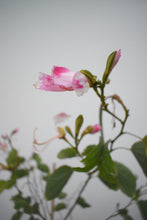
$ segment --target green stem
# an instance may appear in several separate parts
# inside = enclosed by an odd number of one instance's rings
[[[91,178],[91,175],[89,175],[83,186],[80,191],[77,198],[71,207],[63,220],[67,220],[71,213],[75,207],[82,193],[86,187]]]
[[[127,134],[135,137],[141,140],[143,139],[137,135],[130,132],[126,132],[128,131],[122,133]]]
[[[103,122],[102,117],[103,109],[101,104],[99,112],[99,119],[101,128],[101,132],[100,130],[101,134],[102,141],[104,144],[104,139],[103,126]]]

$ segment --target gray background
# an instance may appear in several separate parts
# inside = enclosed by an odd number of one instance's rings
[[[82,69],[88,69],[100,79],[103,73],[108,55],[113,51],[121,48],[122,52],[121,58],[111,75],[111,84],[107,87],[106,91],[108,95],[115,93],[119,94],[130,110],[130,115],[126,129],[142,137],[147,133],[146,123],[147,123],[146,87],[147,77],[147,67],[146,56],[147,46],[146,42],[147,36],[147,0],[96,0],[53,0],[55,1],[47,0],[0,0],[0,49],[1,73],[0,100],[1,104],[0,111],[0,134],[9,133],[13,129],[17,127],[21,130],[14,140],[16,146],[21,154],[28,157],[32,151],[32,136],[34,128],[38,126],[38,139],[43,140],[56,135],[56,130],[52,118],[57,114],[64,111],[72,116],[67,123],[74,129],[74,120],[82,112],[85,118],[84,126],[97,123],[98,119],[97,113],[100,102],[91,90],[82,97],[77,97],[74,92],[54,93],[41,91],[34,89],[33,84],[38,78],[38,73],[43,72],[50,73],[53,65],[63,66],[75,71]],[[110,191],[95,178],[91,182],[84,193],[84,197],[92,204],[92,208],[86,210],[82,210],[77,207],[73,215],[74,220],[82,219],[89,220],[103,220],[115,210],[115,205],[118,200],[125,204],[129,199],[121,193]],[[112,156],[117,160],[125,163],[134,173],[138,173],[139,179],[137,184],[141,184],[145,179],[133,156],[129,152],[117,151]],[[56,160],[56,154],[65,144],[61,141],[57,140],[50,145],[41,155],[45,162],[51,164],[55,161],[58,166],[64,162]],[[9,219],[13,211],[13,205],[9,202],[9,194],[5,191],[0,197],[0,219],[4,220]],[[111,118],[105,115],[105,137],[108,138],[115,135],[118,130],[118,127],[112,130]],[[85,176],[76,174],[67,190],[74,192],[83,183]],[[129,147],[136,139],[128,136],[120,141],[118,145]],[[95,134],[82,142],[81,148],[85,146],[84,143],[96,143],[99,136]],[[139,220],[140,216],[135,205],[131,207],[131,214],[135,220]],[[1,172],[0,178],[3,178],[3,172]],[[76,159],[71,162],[75,165]],[[122,219],[118,217],[115,219]]]

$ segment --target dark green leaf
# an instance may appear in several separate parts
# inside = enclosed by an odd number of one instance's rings
[[[14,176],[15,174],[17,178],[21,178],[28,175],[29,173],[30,172],[26,169],[18,169],[20,170],[15,170],[13,174]]]
[[[135,145],[134,143],[131,149],[134,155],[142,169],[145,175],[147,176],[147,156],[146,156],[144,143],[142,141],[138,141],[140,142],[136,142]]]
[[[42,163],[38,163],[38,169],[42,171],[42,172],[49,173],[49,169],[47,165]]]
[[[82,154],[83,156],[87,156],[90,152],[92,149],[93,151],[93,148],[97,145],[90,145],[88,146],[84,149],[84,150]]]
[[[146,157],[147,159],[147,136],[145,136],[142,140],[144,144]]]
[[[99,164],[99,175],[104,181],[109,183],[109,185],[110,183],[112,188],[112,185],[116,187],[118,184],[117,176],[116,172],[114,168],[114,164],[111,157],[110,153],[108,149],[108,144],[105,144],[102,149],[101,156],[101,160]]]
[[[72,170],[69,166],[62,166],[56,170],[55,171],[54,173],[49,176],[48,175],[47,183],[45,191],[45,195],[48,200],[51,200],[58,196],[68,181],[73,171]]]
[[[10,189],[16,182],[16,177],[14,176],[12,176],[11,179],[6,181],[7,180],[0,180],[0,192],[1,192],[6,189]]]
[[[58,197],[60,199],[61,199],[65,198],[67,194],[63,192],[61,192]]]
[[[58,157],[59,159],[70,158],[75,157],[77,155],[76,151],[72,148],[67,148],[62,150],[58,153]]]
[[[77,202],[77,204],[81,206],[83,208],[87,208],[91,206],[86,202],[84,198],[80,197]]]
[[[99,176],[100,180],[109,188],[113,190],[118,190],[119,189],[119,185],[118,180],[116,183],[112,183],[103,179],[101,176]]]
[[[110,74],[111,70],[115,57],[117,51],[115,51],[111,53],[108,58],[107,61],[106,67],[103,75],[103,83],[105,84]]]
[[[66,205],[63,203],[59,203],[55,206],[54,210],[57,211],[58,211],[62,210],[66,208]]]
[[[87,172],[92,169],[90,165],[89,167],[87,166],[85,167],[77,167],[71,168],[74,170],[72,171],[81,172]]]
[[[16,181],[16,176],[14,175],[12,175],[10,180],[7,181],[7,189],[9,189],[13,186],[15,185]]]
[[[76,120],[75,127],[75,137],[77,138],[78,135],[80,130],[83,123],[83,116],[81,115],[79,115]]]
[[[82,161],[85,165],[87,169],[88,167],[88,171],[93,168],[97,165],[98,165],[101,160],[101,153],[103,145],[100,143],[98,144],[100,145],[93,145],[93,148],[86,157],[86,159],[85,157]]]
[[[1,192],[6,189],[7,189],[7,182],[9,181],[1,180],[0,181],[0,192]]]
[[[121,216],[123,217],[123,220],[133,220],[133,218],[132,217],[128,215]]]
[[[11,220],[20,220],[22,215],[23,215],[23,213],[19,211],[17,212],[12,216]]]
[[[42,160],[41,159],[38,154],[34,153],[32,157],[37,163],[41,163]]]
[[[40,219],[33,217],[35,216],[31,216],[29,220],[38,220]]]
[[[147,200],[140,200],[139,202],[138,200],[138,205],[142,216],[144,220],[147,220]]]
[[[39,213],[38,208],[38,204],[31,205],[27,204],[24,206],[24,212],[30,215],[33,214],[38,214]]]
[[[17,152],[16,149],[13,148],[9,154],[7,159],[6,160],[8,165],[10,169],[14,169],[18,167],[20,163],[24,162],[24,158],[23,157],[19,157]]]
[[[29,205],[31,200],[31,198],[30,197],[24,198],[19,194],[17,195],[12,197],[12,199],[14,202],[14,208],[17,209],[24,208],[24,207]]]
[[[130,197],[131,197],[135,194],[136,190],[136,177],[127,167],[120,163],[116,162],[114,162],[115,167],[117,172],[117,180],[118,178],[120,188],[123,193]]]

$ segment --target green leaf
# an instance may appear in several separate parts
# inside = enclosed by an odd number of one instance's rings
[[[142,141],[138,141],[140,142],[137,142],[134,144],[133,145],[131,149],[131,150],[133,153],[138,162],[142,169],[145,175],[147,176],[147,158],[146,156],[144,143]]]
[[[42,163],[42,161],[38,154],[34,153],[32,157],[37,163],[37,165],[38,169],[42,171],[42,172],[49,173],[49,168],[46,164]]]
[[[123,220],[133,220],[133,218],[132,217],[128,215],[121,216],[123,217]]]
[[[109,188],[113,190],[118,190],[119,189],[119,185],[118,180],[116,183],[112,183],[108,181],[107,181],[100,176],[99,175],[99,179]]]
[[[87,172],[92,169],[90,165],[89,167],[87,166],[85,167],[75,167],[71,168],[74,170],[72,171],[81,172]]]
[[[142,140],[144,144],[146,157],[147,159],[147,136],[145,136]]]
[[[78,135],[80,130],[83,123],[83,116],[81,115],[79,115],[76,120],[75,125],[75,137],[77,138]]]
[[[117,51],[113,51],[115,52],[112,52],[109,56],[107,60],[106,66],[103,76],[103,83],[105,84],[110,74],[111,70],[115,57]]]
[[[51,200],[58,196],[68,181],[70,177],[73,172],[71,168],[68,166],[62,166],[56,170],[55,171],[54,173],[49,176],[48,175],[47,183],[45,191],[45,195],[48,200]]]
[[[77,204],[81,206],[82,208],[86,208],[90,207],[90,204],[87,203],[84,198],[80,197],[77,202]]]
[[[97,145],[90,145],[88,146],[84,149],[84,150],[82,154],[83,156],[87,156],[90,152],[92,149],[93,151],[93,148]]]
[[[14,174],[17,178],[21,178],[28,175],[29,174],[29,170],[25,169],[18,169],[20,170],[16,170],[13,172],[13,176]]]
[[[42,172],[49,173],[49,169],[47,165],[43,163],[38,163],[38,169],[42,171]]]
[[[110,153],[108,149],[108,143],[107,143],[103,146],[102,150],[101,157],[102,158],[99,164],[99,175],[101,178],[102,179],[106,182],[110,183],[112,188],[112,185],[116,187],[117,186],[118,188],[118,183],[116,171],[114,168],[114,164],[111,157]]]
[[[25,159],[23,157],[19,157],[17,152],[16,149],[13,148],[9,154],[7,159],[6,160],[8,165],[10,169],[14,169],[18,167],[20,163],[24,162]]]
[[[3,190],[7,189],[10,189],[16,182],[16,177],[14,176],[12,176],[11,179],[6,181],[7,180],[0,180],[0,194]]]
[[[80,72],[86,76],[89,80],[91,83],[92,84],[93,84],[97,81],[96,80],[97,77],[93,75],[90,71],[86,70],[81,70]]]
[[[120,163],[116,162],[114,162],[115,168],[117,172],[117,180],[118,178],[120,188],[123,193],[130,197],[131,197],[135,194],[136,190],[136,177],[127,167]]]
[[[0,181],[0,194],[3,190],[7,189],[7,182],[9,181],[1,180]]]
[[[35,216],[32,216],[28,219],[31,220],[38,220],[40,219],[33,217]]]
[[[30,197],[24,198],[19,194],[15,196],[13,196],[11,200],[15,201],[14,202],[14,208],[17,209],[24,208],[24,207],[29,205],[31,200],[31,198]]]
[[[147,200],[142,200],[138,201],[138,203],[139,209],[144,220],[146,220],[147,218]]]
[[[62,192],[61,192],[58,197],[59,199],[63,199],[68,195],[66,193]]]
[[[100,142],[98,145],[93,145],[92,149],[93,148],[86,157],[86,159],[85,157],[82,161],[85,165],[87,169],[88,167],[88,171],[95,167],[97,165],[98,165],[101,160],[101,151],[103,146]]]
[[[62,150],[58,153],[58,157],[59,159],[70,158],[75,157],[77,155],[76,151],[72,148],[67,148]]]
[[[11,220],[20,220],[22,215],[23,215],[23,213],[19,211],[17,212],[12,216]]]
[[[38,208],[38,204],[37,203],[33,205],[26,204],[24,208],[24,212],[30,215],[33,214],[38,214],[39,213]]]
[[[9,189],[13,186],[15,185],[16,181],[16,176],[14,175],[12,175],[10,180],[7,181],[7,189]]]
[[[58,203],[54,208],[55,211],[59,211],[65,209],[66,207],[67,206],[63,203]]]
[[[38,154],[34,153],[32,157],[37,163],[41,163],[42,160],[41,159]]]

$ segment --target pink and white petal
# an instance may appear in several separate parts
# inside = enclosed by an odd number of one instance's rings
[[[76,72],[76,73],[73,78],[73,87],[77,95],[80,96],[87,92],[90,86],[89,81],[86,76],[85,76],[80,72]]]
[[[54,84],[56,84],[67,88],[67,90],[72,90],[72,83],[73,77],[75,73],[75,72],[72,71],[64,67],[60,67],[54,66],[52,71],[53,75]]]
[[[58,124],[63,122],[69,118],[71,116],[63,112],[58,114],[54,117],[54,120],[55,124]]]
[[[44,73],[40,73],[39,79],[35,85],[34,84],[35,88],[42,90],[49,91],[66,91],[66,88],[60,86],[55,84],[54,83],[52,76],[49,75]]]

